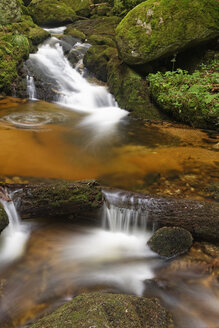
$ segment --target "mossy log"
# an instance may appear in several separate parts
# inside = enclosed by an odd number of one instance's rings
[[[113,197],[113,190],[109,188],[110,189],[105,189],[105,198],[110,200],[110,204],[125,208],[135,208],[141,211],[147,219],[148,226],[153,226],[156,230],[164,226],[181,227],[189,231],[196,240],[209,241],[219,243],[219,203],[182,199],[178,199],[155,196],[154,197],[144,194],[121,191],[116,190],[116,197]],[[118,198],[118,192],[122,196]]]
[[[23,218],[27,219],[37,217],[53,217],[51,218],[61,217],[72,220],[75,222],[83,217],[83,221],[93,220],[98,217],[97,212],[102,203],[102,194],[99,186],[93,179],[88,181],[75,182],[73,183],[61,182],[54,184],[38,184],[34,185],[26,184],[28,185],[22,184],[4,185],[4,187],[12,191],[17,190],[13,197],[20,215]]]

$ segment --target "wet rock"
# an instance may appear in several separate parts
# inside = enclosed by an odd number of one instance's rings
[[[155,0],[150,0],[142,3],[130,11],[118,26],[116,30],[116,39],[120,55],[123,61],[131,65],[145,64],[181,52],[187,48],[191,48],[213,39],[219,35],[218,27],[219,23],[218,19],[219,3],[214,0],[195,0],[186,4],[182,1],[174,0],[170,0],[167,5],[166,0],[157,1]]]
[[[190,232],[182,228],[176,227],[164,227],[157,230],[148,242],[148,244],[153,251],[157,253],[161,256],[170,258],[171,257],[179,255],[187,252],[191,247],[193,242],[193,238]]]
[[[88,43],[85,47],[85,45],[80,45],[79,43],[79,45],[74,47],[70,52],[67,57],[72,66],[75,67],[75,66],[79,61],[83,59],[85,54],[88,50],[90,46]]]
[[[76,297],[53,313],[43,318],[31,326],[31,328],[53,328],[57,327],[68,328],[80,328],[84,327],[107,328],[148,328],[168,328],[172,323],[171,317],[167,311],[160,305],[157,299],[153,298],[149,299],[140,297],[125,295],[107,294],[95,292],[97,293],[82,294],[82,295]]]
[[[3,208],[1,204],[0,205],[0,232],[4,230],[9,223],[7,215]]]

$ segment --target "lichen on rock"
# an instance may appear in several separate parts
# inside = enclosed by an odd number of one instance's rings
[[[121,21],[116,30],[116,39],[120,55],[124,62],[131,65],[143,64],[180,52],[185,49],[213,39],[219,35],[219,3],[215,0],[196,0],[192,1],[186,0],[181,1],[175,0],[163,0],[157,1],[153,0],[149,0],[140,4],[129,12],[125,18]]]

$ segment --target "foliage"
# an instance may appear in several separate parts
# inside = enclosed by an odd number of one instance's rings
[[[194,73],[190,74],[186,71],[178,69],[176,71],[163,73],[159,72],[155,74],[150,74],[147,79],[150,84],[150,89],[152,96],[160,107],[167,111],[177,118],[184,122],[189,123],[193,126],[200,127],[209,127],[207,126],[215,127],[219,125],[218,116],[219,118],[219,96],[218,92],[219,80],[219,60],[213,60],[207,65],[202,64],[200,70],[196,70]]]

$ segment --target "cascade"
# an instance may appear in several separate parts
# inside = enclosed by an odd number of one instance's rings
[[[35,84],[34,82],[34,78],[31,76],[27,75],[26,79],[27,81],[27,93],[29,97],[30,100],[36,100],[37,97]]]
[[[76,68],[73,68],[68,60],[65,56],[60,40],[53,36],[49,39],[39,46],[37,53],[30,55],[28,62],[28,69],[37,71],[44,76],[44,80],[49,81],[49,85],[53,84],[52,91],[54,93],[53,97],[53,101],[60,105],[83,114],[83,117],[81,121],[81,126],[88,126],[97,128],[101,128],[102,132],[110,128],[117,123],[123,118],[128,115],[128,112],[119,108],[113,96],[108,91],[106,87],[90,83],[83,77],[83,71],[80,73],[78,69],[83,58],[79,57],[79,61],[76,65]],[[75,47],[89,48],[88,44],[82,44],[77,42],[72,49]]]
[[[0,238],[0,260],[1,264],[7,264],[11,262],[20,257],[23,253],[27,241],[30,233],[30,225],[22,222],[17,211],[14,203],[11,198],[14,194],[9,194],[10,199],[5,200],[0,197],[0,202],[3,206],[4,209],[7,214],[9,222],[8,226],[2,231]]]
[[[129,203],[129,207],[125,207],[124,204],[127,200],[125,195],[121,196],[118,192],[110,193],[105,191],[104,196],[105,200],[104,205],[102,221],[103,226],[106,230],[108,227],[110,231],[117,232],[131,233],[133,234],[141,230],[142,232],[146,231],[147,225],[147,219],[148,215],[147,211],[144,211],[140,203],[140,200],[138,199],[136,204],[136,200],[133,196],[128,199]]]

